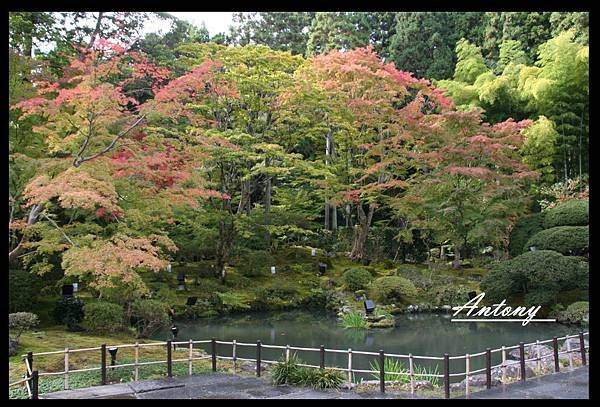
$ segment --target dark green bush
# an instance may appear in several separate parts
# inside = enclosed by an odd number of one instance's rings
[[[497,264],[489,274],[485,276],[481,283],[481,288],[486,294],[485,301],[498,301],[519,294],[524,294],[526,305],[550,305],[558,303],[559,292],[574,289],[586,289],[588,285],[589,267],[582,257],[564,256],[558,252],[545,250],[527,252],[512,259]]]
[[[448,285],[437,288],[435,294],[435,304],[440,306],[443,305],[449,305],[453,306],[458,305],[462,305],[468,301],[468,292],[471,290],[463,286]]]
[[[415,301],[418,293],[411,281],[405,278],[397,276],[388,276],[375,279],[371,285],[371,297],[376,301],[383,303],[391,303],[408,304]]]
[[[584,323],[589,316],[589,302],[585,301],[580,301],[570,304],[565,311],[558,312],[557,318],[559,322],[573,323],[575,324]]]
[[[146,299],[136,299],[132,305],[132,322],[135,327],[140,338],[146,338],[161,329],[166,327],[170,324],[169,307],[158,300]]]
[[[349,290],[354,291],[362,289],[366,287],[372,280],[372,276],[370,272],[363,268],[351,268],[344,272],[342,276],[342,280],[346,286]]]
[[[526,252],[530,246],[534,246],[539,250],[552,250],[567,255],[571,255],[582,256],[587,255],[589,247],[589,226],[559,226],[543,230],[537,233],[528,240],[525,246]]]
[[[84,322],[87,328],[91,331],[101,333],[113,333],[122,330],[124,327],[123,319],[124,315],[122,306],[117,304],[106,302],[87,303],[84,307],[85,316],[84,317]]]
[[[249,277],[256,277],[270,274],[270,267],[275,265],[275,259],[267,251],[249,251],[240,255],[237,261],[237,270],[242,276]]]
[[[546,229],[559,226],[583,226],[589,224],[589,201],[585,199],[583,200],[572,200],[561,203],[551,209],[544,211],[544,228]]]
[[[53,309],[52,316],[55,321],[60,324],[65,324],[69,330],[78,330],[78,324],[84,319],[84,302],[76,297],[62,297],[56,304],[55,308]]]
[[[510,233],[508,250],[511,257],[517,256],[528,249],[525,245],[529,238],[538,232],[544,229],[543,222],[544,224],[544,213],[535,213],[520,219],[514,226]]]
[[[9,287],[8,291],[9,297],[9,312],[15,313],[13,312],[31,311],[35,309],[36,303],[36,299],[39,294],[40,286],[40,279],[38,276],[23,270],[9,270]]]

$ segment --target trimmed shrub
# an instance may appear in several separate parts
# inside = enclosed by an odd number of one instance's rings
[[[60,324],[65,324],[70,331],[74,331],[79,330],[78,324],[84,319],[84,302],[78,298],[74,297],[62,297],[56,304],[55,308],[53,309],[52,316],[55,321]]]
[[[382,303],[394,303],[407,304],[414,301],[417,296],[417,290],[410,280],[397,276],[388,276],[378,278],[371,283],[371,297],[375,300]]]
[[[123,307],[117,304],[106,302],[97,302],[84,305],[84,310],[85,314],[84,319],[84,323],[90,331],[101,333],[112,333],[120,331],[124,328],[123,317]]]
[[[18,342],[20,337],[23,332],[31,329],[39,324],[39,320],[38,315],[28,312],[9,313],[9,321],[8,325],[9,329],[9,356],[15,356],[18,352]]]
[[[544,213],[544,227],[546,229],[559,226],[583,226],[589,224],[589,202],[586,198],[585,200],[572,200],[561,203],[551,209],[546,210]]]
[[[508,250],[511,257],[517,256],[527,250],[526,243],[529,238],[540,231],[544,229],[543,222],[544,224],[544,213],[535,213],[528,216],[521,218],[514,226],[510,233]]]
[[[363,268],[351,268],[344,272],[342,276],[342,280],[346,286],[349,290],[354,291],[362,289],[366,287],[372,280],[372,276],[370,272]]]
[[[39,319],[37,315],[33,313],[26,312],[10,313],[8,325],[9,329],[9,335],[14,341],[18,341],[18,340],[23,332],[31,329],[39,324]]]
[[[136,299],[132,305],[132,322],[136,329],[139,338],[146,338],[161,329],[167,327],[170,323],[169,310],[168,306],[157,300],[145,299]]]
[[[527,252],[510,260],[499,263],[481,282],[481,288],[486,294],[486,301],[498,301],[519,294],[524,294],[526,305],[552,305],[558,302],[559,292],[574,289],[588,289],[589,264],[583,258],[574,256],[564,256],[558,252],[545,250]]]
[[[468,291],[473,291],[463,286],[446,285],[441,287],[436,290],[435,297],[435,304],[440,306],[443,305],[462,305],[468,301]]]
[[[237,270],[242,276],[249,277],[255,277],[270,274],[270,267],[276,264],[273,256],[264,251],[252,251],[240,255],[237,264]]]
[[[587,255],[589,248],[589,226],[558,226],[538,232],[527,241],[524,252],[531,246],[535,246],[538,250],[552,250],[567,255],[574,255],[578,256]]]
[[[557,319],[560,322],[572,323],[577,324],[584,322],[589,318],[589,302],[585,301],[580,301],[570,304],[565,311],[558,312]]]

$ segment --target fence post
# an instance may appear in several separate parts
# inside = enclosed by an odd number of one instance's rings
[[[324,345],[321,345],[320,348],[320,368],[321,370],[324,369],[325,363],[325,349]]]
[[[468,396],[470,393],[470,383],[469,379],[470,375],[470,355],[466,353],[465,358],[465,380],[465,394]]]
[[[553,337],[553,344],[554,358],[555,372],[559,372],[560,371],[560,367],[558,349],[558,347],[557,336]]]
[[[212,370],[214,373],[217,369],[217,349],[216,338],[213,337],[211,340],[211,352],[212,366]]]
[[[486,388],[489,389],[491,388],[491,349],[487,347],[486,352]]]
[[[569,366],[572,370],[573,366],[573,359],[569,337],[567,334],[566,338],[566,342],[567,352],[569,360]]]
[[[410,384],[410,388],[411,394],[414,394],[414,373],[413,358],[412,353],[409,353],[409,370]]]
[[[101,347],[101,385],[105,385],[107,381],[106,368],[106,344],[102,344]]]
[[[502,347],[502,383],[505,383],[506,381],[506,350],[504,344]]]
[[[443,357],[444,357],[444,384],[445,398],[449,400],[450,394],[450,384],[449,379],[450,381],[449,373],[450,375],[449,368],[449,354],[445,353]]]
[[[350,347],[348,350],[348,380],[349,384],[352,384],[352,350]]]
[[[37,370],[33,370],[31,375],[31,379],[30,383],[31,387],[31,399],[38,399],[39,397],[39,374]]]
[[[172,377],[172,341],[170,340],[168,341],[167,342],[167,375],[168,377]]]
[[[259,340],[257,340],[257,356],[256,360],[257,364],[256,367],[256,371],[257,377],[260,377],[261,375],[261,341]]]
[[[288,362],[289,362],[290,354],[290,348],[289,343],[287,346],[286,344],[285,357],[285,361]]]
[[[385,362],[385,358],[384,351],[380,349],[379,354],[380,374],[380,389],[381,393],[385,393],[385,368],[384,364]]]
[[[539,343],[539,340],[536,340],[536,355],[537,353],[536,360],[536,367],[538,371],[538,374],[542,374],[541,357],[541,351]]]
[[[580,332],[579,335],[580,349],[581,351],[582,365],[586,365],[586,361],[585,344],[583,334],[583,332]]]
[[[67,390],[69,389],[69,348],[65,348],[64,363],[65,370],[64,379],[64,389]]]
[[[525,381],[526,380],[525,363],[525,359],[524,342],[520,342],[519,344],[520,354],[520,361],[521,377],[521,381]]]
[[[193,369],[193,343],[192,339],[189,339],[189,343],[188,348],[189,346],[188,353],[188,373],[191,377]]]
[[[134,348],[134,380],[139,380],[139,365],[138,367],[139,359],[139,344],[140,343],[136,342]]]
[[[27,360],[29,368],[28,369],[26,372],[26,377],[30,377],[31,375],[30,371],[31,373],[33,370],[33,351],[32,353],[31,351],[27,353]]]
[[[234,369],[234,373],[236,372],[237,366],[237,355],[236,351],[237,345],[235,338],[233,341],[232,339],[232,357]]]

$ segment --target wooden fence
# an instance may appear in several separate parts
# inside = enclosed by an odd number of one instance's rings
[[[521,343],[509,347],[503,346],[494,350],[489,348],[482,352],[457,356],[450,356],[446,353],[438,357],[385,353],[382,349],[378,352],[357,351],[350,348],[346,350],[328,349],[323,346],[316,348],[262,344],[260,340],[255,343],[246,343],[233,341],[221,341],[214,338],[210,340],[169,341],[142,344],[138,343],[111,346],[107,348],[134,348],[134,363],[107,366],[106,358],[107,344],[92,348],[76,349],[66,349],[58,351],[34,353],[30,352],[23,356],[26,367],[26,375],[22,380],[9,384],[9,388],[25,383],[30,398],[38,399],[38,377],[64,375],[64,390],[69,390],[69,375],[77,372],[100,371],[100,384],[107,385],[107,369],[114,369],[126,367],[134,367],[134,380],[139,380],[139,367],[156,364],[166,364],[167,376],[172,377],[172,363],[188,362],[188,375],[192,375],[193,360],[211,359],[212,372],[217,370],[217,359],[233,361],[235,370],[238,361],[247,361],[256,363],[256,376],[261,377],[261,364],[278,364],[278,361],[262,359],[261,349],[279,349],[287,362],[290,357],[290,351],[299,351],[320,352],[319,365],[299,364],[304,367],[325,369],[325,353],[347,354],[347,368],[332,366],[327,368],[347,373],[350,384],[354,373],[367,373],[378,375],[380,391],[384,394],[386,383],[384,375],[409,376],[410,390],[414,394],[417,380],[421,377],[435,377],[443,380],[445,398],[450,398],[450,379],[454,377],[465,377],[465,394],[470,394],[470,376],[486,372],[486,387],[491,389],[492,381],[491,377],[493,369],[501,368],[503,382],[506,377],[507,366],[519,364],[520,370],[520,381],[526,381],[526,362],[535,361],[539,370],[543,359],[552,357],[554,361],[554,372],[560,372],[560,355],[568,355],[569,367],[573,367],[573,353],[580,353],[582,366],[587,364],[586,352],[590,349],[585,344],[584,338],[590,332],[582,332],[578,334],[529,343]],[[33,370],[34,356],[43,356],[64,353],[64,372],[40,372]],[[91,352],[100,351],[101,367],[69,370],[69,355],[78,352]],[[166,360],[139,362],[139,348],[165,345]],[[443,374],[422,373],[414,373],[414,360],[424,360],[441,361],[443,365]],[[378,362],[379,370],[353,369],[353,355],[365,355],[374,357]],[[409,370],[405,373],[384,372],[385,358],[408,361]],[[525,359],[525,346],[552,343],[553,353],[542,356],[538,345],[536,357]],[[210,344],[211,351],[208,356],[193,356],[194,344]],[[243,358],[237,356],[238,347],[254,347],[256,351],[256,358]],[[173,359],[172,349],[178,345],[187,345],[188,353],[187,358]],[[465,360],[465,371],[450,373],[450,360]],[[485,367],[481,369],[471,370],[472,359],[485,356]],[[232,356],[218,356],[218,345],[232,345]],[[507,360],[507,352],[514,349],[519,349],[520,360]],[[493,353],[501,353],[501,363],[493,366],[491,362]],[[572,350],[569,339],[579,338],[579,347]],[[558,345],[558,340],[566,340],[566,350],[561,352]]]

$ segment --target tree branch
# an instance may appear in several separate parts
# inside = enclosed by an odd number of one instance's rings
[[[83,162],[91,160],[111,150],[115,145],[118,140],[125,135],[139,124],[145,117],[145,115],[143,115],[137,119],[135,123],[134,123],[128,128],[117,135],[111,142],[108,146],[99,152],[86,157],[79,155],[76,158],[73,163],[74,167],[79,167]]]

